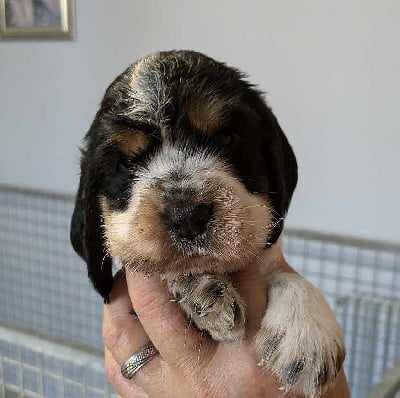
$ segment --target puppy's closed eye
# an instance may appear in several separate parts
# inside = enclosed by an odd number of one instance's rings
[[[225,148],[231,148],[238,144],[238,143],[240,139],[239,135],[235,132],[226,128],[221,130],[216,134],[216,138],[221,145]]]
[[[130,172],[134,171],[137,167],[138,166],[137,157],[133,156],[129,156],[123,155],[121,154],[117,164],[117,172]]]

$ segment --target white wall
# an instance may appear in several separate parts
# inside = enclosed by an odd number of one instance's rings
[[[93,116],[106,85],[131,62],[145,53],[158,49],[187,48],[199,50],[243,69],[268,93],[267,97],[296,151],[300,168],[300,178],[289,219],[290,225],[376,238],[400,241],[399,127],[400,59],[399,43],[400,31],[400,2],[396,0],[340,0],[336,1],[306,0],[296,2],[284,0],[234,2],[230,0],[181,1],[77,0],[77,40],[72,42],[0,42],[0,182],[74,193],[78,180],[78,146]]]

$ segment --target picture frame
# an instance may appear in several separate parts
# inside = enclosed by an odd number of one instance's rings
[[[0,37],[3,39],[22,39],[26,40],[37,39],[58,39],[73,40],[75,33],[75,0],[0,0]]]

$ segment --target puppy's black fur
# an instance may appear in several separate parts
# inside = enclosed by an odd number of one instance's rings
[[[112,286],[112,260],[106,255],[99,204],[99,194],[106,196],[114,210],[123,210],[127,205],[135,175],[135,168],[146,163],[160,146],[165,137],[176,145],[184,145],[194,151],[204,147],[213,149],[233,170],[235,175],[245,186],[249,192],[267,195],[272,206],[275,222],[266,241],[266,248],[276,242],[282,231],[284,218],[297,182],[297,166],[294,154],[277,120],[257,89],[245,80],[244,75],[239,71],[199,53],[190,51],[159,52],[140,68],[132,81],[132,71],[139,63],[134,64],[114,80],[107,90],[94,120],[85,138],[85,147],[82,152],[80,184],[76,199],[76,205],[71,224],[71,239],[74,249],[87,263],[89,276],[95,288],[107,303]],[[223,102],[223,114],[217,130],[207,135],[197,129],[189,120],[184,108],[189,98],[194,96],[214,97]],[[132,159],[121,153],[110,138],[114,133],[131,130],[145,131],[151,143],[144,153]],[[147,107],[136,97],[133,84],[163,96],[163,106],[159,105],[162,101],[154,95],[146,101]]]

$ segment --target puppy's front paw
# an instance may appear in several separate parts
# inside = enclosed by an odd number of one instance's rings
[[[242,339],[245,333],[245,307],[244,302],[227,278],[221,275],[207,274],[200,274],[198,275],[191,275],[169,282],[169,289],[174,295],[189,318],[194,323],[198,329],[203,330],[208,332],[215,341],[234,341]]]
[[[345,358],[345,351],[343,335],[333,313],[318,290],[298,275],[282,273],[274,276],[270,283],[268,293],[269,298],[267,311],[262,322],[262,326],[256,338],[256,347],[261,357],[260,365],[272,371],[279,379],[285,390],[294,392],[308,398],[318,397],[333,384]]]

